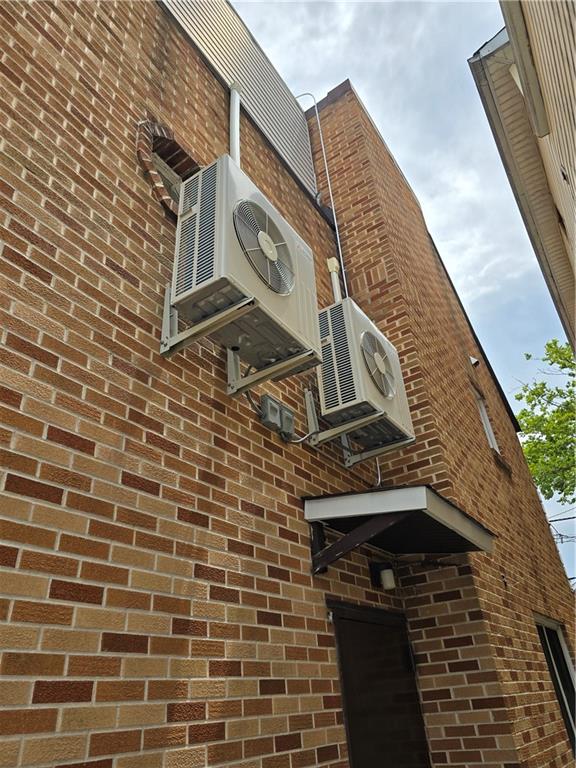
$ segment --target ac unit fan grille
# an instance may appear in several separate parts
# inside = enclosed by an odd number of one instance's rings
[[[259,206],[253,202],[244,200],[237,204],[233,214],[234,227],[240,244],[245,255],[253,268],[260,278],[267,286],[280,295],[288,295],[293,291],[295,284],[295,276],[290,252],[284,237],[271,217]]]
[[[372,332],[366,331],[361,335],[361,347],[364,359],[369,372],[375,384],[384,397],[391,398],[394,396],[396,389],[394,376],[390,359],[384,346],[378,338]]]

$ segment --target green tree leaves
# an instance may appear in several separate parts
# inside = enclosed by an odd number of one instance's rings
[[[561,504],[573,504],[576,500],[576,363],[569,344],[562,344],[554,339],[546,343],[544,356],[539,359],[549,367],[541,372],[544,378],[522,386],[520,392],[514,396],[519,400],[524,400],[525,406],[517,415],[523,434],[522,445],[526,459],[536,484],[545,499],[551,499],[556,493]],[[534,359],[528,353],[526,359]]]

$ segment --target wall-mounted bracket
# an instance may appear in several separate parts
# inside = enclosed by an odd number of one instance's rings
[[[380,411],[346,422],[324,431],[320,431],[316,409],[313,396],[311,390],[305,390],[305,402],[308,426],[308,432],[311,436],[308,440],[308,444],[313,447],[319,446],[326,442],[340,438],[343,446],[344,462],[345,467],[349,468],[360,462],[373,458],[385,452],[413,443],[416,438],[410,437],[403,440],[385,444],[372,449],[355,453],[352,450],[348,436],[351,433],[381,419],[386,414]]]
[[[397,449],[413,443],[415,439],[413,436],[408,438],[380,446],[373,449],[355,453],[351,450],[348,440],[346,445],[343,439],[344,464],[348,469],[358,463],[378,456],[393,449]]]
[[[165,291],[160,352],[162,356],[169,356],[186,347],[195,341],[218,330],[226,325],[232,320],[254,310],[257,305],[257,300],[252,297],[248,297],[214,315],[199,322],[183,331],[178,332],[178,311],[171,303],[171,287],[168,283]]]
[[[310,543],[313,567],[313,571],[315,574],[324,573],[327,571],[327,566],[321,567],[314,571],[315,563],[315,558],[319,557],[326,547],[326,541],[323,522],[314,521],[310,523],[311,539]]]
[[[308,441],[311,446],[317,446],[368,425],[373,422],[381,418],[384,414],[380,411],[336,426],[327,430],[319,431],[318,419],[314,403],[313,396],[310,390],[305,390],[305,396],[306,408],[308,423],[308,432],[312,434]]]
[[[385,514],[378,514],[361,523],[330,545],[326,546],[324,534],[323,524],[317,521],[311,522],[311,540],[312,572],[314,576],[326,571],[328,566],[358,547],[369,542],[375,537],[410,516],[412,512],[397,512]]]
[[[271,381],[282,377],[292,370],[297,369],[307,361],[315,358],[314,352],[310,350],[297,354],[249,374],[241,377],[239,352],[235,350],[227,349],[227,394],[232,395],[238,395],[265,381]]]

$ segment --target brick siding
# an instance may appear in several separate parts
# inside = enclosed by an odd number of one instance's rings
[[[429,241],[418,204],[350,88],[321,109],[352,292],[397,346],[403,362],[417,439],[413,447],[390,454],[381,462],[385,483],[429,483],[499,535],[496,555],[462,556],[451,566],[403,565],[399,589],[387,594],[370,587],[366,547],[353,553],[320,577],[310,576],[309,530],[303,518],[302,496],[370,488],[376,476],[371,465],[345,471],[336,448],[288,447],[261,425],[246,399],[226,396],[224,350],[204,339],[166,361],[159,354],[163,290],[171,275],[175,232],[174,217],[163,208],[137,155],[140,121],[159,123],[182,139],[192,160],[203,166],[228,149],[228,94],[172,20],[153,2],[61,3],[0,3],[4,43],[0,108],[6,129],[0,138],[1,348],[0,352],[1,584],[0,767],[185,768],[234,765],[243,768],[348,768],[334,636],[325,605],[326,596],[408,612],[423,706],[434,766],[567,766],[568,747],[532,618],[533,610],[570,623],[570,592],[501,396],[484,365],[474,373],[466,356],[482,358]],[[246,115],[242,115],[242,167],[315,251],[320,306],[332,301],[325,260],[335,252],[332,229]],[[315,377],[308,373],[265,388],[297,411],[297,428],[304,432],[303,390]],[[508,469],[496,461],[484,438],[470,380],[482,389]]]
[[[382,462],[385,483],[429,483],[498,535],[494,555],[471,555],[466,566],[421,572],[417,570],[405,580],[404,600],[419,661],[419,681],[433,759],[436,765],[482,765],[569,766],[573,758],[540,647],[534,620],[534,611],[565,623],[569,641],[573,636],[572,594],[511,421],[430,238],[417,200],[349,83],[344,83],[320,103],[320,114],[344,251],[352,294],[399,349],[417,433],[417,443],[394,454],[389,463]],[[502,455],[490,449],[478,412],[475,387],[484,397]],[[311,113],[309,121],[321,186],[325,183],[315,116]],[[470,364],[469,355],[482,361],[477,368]]]

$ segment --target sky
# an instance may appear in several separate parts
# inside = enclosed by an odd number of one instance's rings
[[[487,355],[515,411],[521,407],[513,398],[521,382],[530,382],[538,373],[539,363],[524,359],[525,351],[540,356],[547,340],[557,338],[565,342],[565,335],[543,279],[504,170],[466,59],[504,26],[498,2],[487,0],[480,2],[278,2],[233,0],[233,5],[294,94],[311,91],[318,100],[346,78],[350,79],[419,199],[429,229]],[[570,577],[576,575],[574,546],[567,543],[559,547]],[[551,502],[545,505],[550,515],[575,514]],[[573,520],[555,525],[559,532],[574,533]],[[305,109],[312,105],[308,97],[300,102]]]

